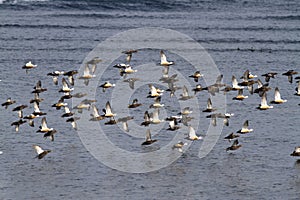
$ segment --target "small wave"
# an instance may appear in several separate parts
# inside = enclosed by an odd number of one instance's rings
[[[29,3],[42,2],[46,2],[50,0],[0,0],[0,4],[17,4],[21,3],[19,4],[25,3]]]
[[[252,43],[267,44],[300,44],[300,41],[298,40],[283,39],[281,40],[263,39],[253,39],[249,38],[247,39],[229,38],[223,38],[221,39],[209,39],[197,40],[197,42],[202,43],[249,43],[254,44]]]
[[[1,4],[10,5],[14,5],[13,9],[40,9],[53,10],[57,9],[64,10],[115,10],[122,12],[133,11],[156,11],[177,10],[181,10],[185,8],[193,8],[190,2],[182,2],[178,0],[173,1],[171,0],[164,1],[160,0],[147,0],[143,1],[135,0],[118,0],[114,1],[106,0],[99,1],[95,0],[72,0],[74,1],[66,0],[51,0],[53,1],[45,0],[0,0]]]
[[[43,29],[47,28],[64,29],[88,29],[92,28],[91,26],[77,25],[79,26],[65,25],[60,25],[44,24],[40,25],[26,24],[0,24],[0,27],[7,28],[34,28]],[[96,26],[95,28],[97,28]]]
[[[300,15],[269,15],[265,16],[257,16],[249,17],[249,19],[258,20],[258,19],[269,20],[289,20],[287,21],[294,20],[300,20]]]

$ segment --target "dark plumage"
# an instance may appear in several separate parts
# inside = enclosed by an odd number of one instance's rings
[[[40,159],[44,158],[47,154],[51,152],[51,150],[43,150],[40,146],[36,145],[33,145],[33,147],[37,153],[38,155],[37,154],[36,158]]]
[[[233,139],[239,137],[239,135],[235,134],[232,132],[232,133],[225,137],[223,138],[225,139],[229,141],[229,142]]]
[[[151,139],[151,135],[150,130],[149,128],[146,133],[146,141],[143,142],[142,145],[149,145],[157,141],[156,139],[154,140]]]
[[[238,149],[243,145],[240,145],[238,139],[236,139],[230,147],[226,148],[226,151],[233,151]]]
[[[16,101],[11,99],[12,98],[9,98],[5,101],[7,102],[2,103],[1,105],[5,107],[6,110],[10,104],[11,105],[15,103],[16,103]]]

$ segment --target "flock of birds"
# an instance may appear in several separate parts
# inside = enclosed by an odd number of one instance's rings
[[[256,108],[262,110],[272,109],[272,104],[281,104],[286,102],[287,100],[281,98],[280,90],[277,86],[274,90],[274,99],[269,104],[267,100],[267,95],[270,91],[269,83],[271,79],[275,78],[278,74],[274,72],[270,72],[262,75],[265,79],[265,84],[255,75],[254,75],[247,69],[241,78],[243,80],[239,82],[235,76],[232,76],[232,83],[229,85],[223,83],[223,75],[218,76],[215,83],[206,87],[201,87],[203,86],[197,82],[204,76],[199,70],[188,76],[197,84],[192,90],[195,95],[190,95],[187,86],[176,86],[177,78],[177,74],[169,75],[169,68],[176,64],[172,61],[169,62],[165,54],[161,49],[160,53],[162,72],[161,82],[167,85],[168,89],[164,90],[157,87],[153,84],[149,84],[149,92],[147,98],[153,99],[153,103],[149,106],[154,112],[144,111],[144,121],[139,125],[147,127],[167,121],[170,124],[166,131],[175,131],[184,126],[188,126],[187,140],[200,140],[204,137],[197,135],[195,129],[188,123],[194,118],[189,115],[193,112],[188,106],[182,109],[178,115],[170,116],[165,119],[160,119],[160,114],[159,110],[165,105],[161,103],[161,96],[165,93],[169,93],[171,98],[174,96],[176,91],[182,91],[178,100],[187,101],[195,97],[200,92],[206,91],[211,95],[221,92],[227,93],[234,91],[238,93],[232,100],[239,101],[249,98],[242,93],[246,88],[251,95],[258,94],[261,99],[260,105]],[[111,125],[121,123],[124,131],[129,132],[128,121],[135,118],[131,116],[123,117],[117,119],[109,101],[106,102],[105,108],[102,109],[103,113],[100,113],[96,105],[96,100],[85,99],[71,109],[66,102],[68,100],[72,98],[83,98],[88,94],[82,93],[73,94],[75,82],[75,74],[77,77],[78,70],[72,70],[67,72],[59,71],[55,71],[46,75],[51,76],[55,85],[59,85],[59,77],[61,77],[61,87],[58,91],[63,94],[59,100],[51,106],[58,110],[64,108],[64,113],[60,116],[66,119],[76,131],[77,128],[76,121],[80,119],[80,114],[85,110],[91,110],[91,118],[88,120],[95,121],[106,120],[105,125]],[[29,105],[19,105],[11,110],[18,113],[18,119],[10,124],[15,127],[15,131],[19,132],[21,125],[27,123],[30,127],[35,127],[35,119],[41,117],[41,124],[36,132],[43,133],[44,137],[54,141],[54,137],[59,131],[48,127],[46,118],[47,114],[41,111],[39,106],[44,99],[40,98],[40,94],[48,90],[42,87],[42,82],[39,80],[33,88],[34,98],[28,101],[33,105],[33,113],[23,116],[23,112]],[[127,78],[138,71],[130,65],[131,57],[139,50],[128,50],[123,52],[126,56],[126,64],[123,63],[112,66],[118,69],[118,74],[128,83],[130,88],[134,90],[134,83],[140,78]],[[207,99],[207,108],[202,111],[210,114],[205,117],[211,119],[212,126],[216,126],[217,117],[223,119],[224,125],[228,126],[230,117],[234,115],[230,113],[218,113],[210,98]],[[231,133],[224,138],[233,143],[225,151],[234,151],[238,149],[242,146],[237,139],[241,135],[249,133],[253,131],[249,126],[249,122],[247,119],[240,130]],[[97,64],[103,60],[97,57],[85,63],[83,75],[76,78],[83,80],[85,85],[89,85],[89,80],[96,76]],[[46,150],[38,145],[33,145],[39,159],[45,157],[52,150]],[[158,141],[157,139],[152,139],[149,127],[146,132],[146,140],[140,145],[150,145]],[[288,81],[292,84],[294,79],[300,79],[300,76],[293,78],[298,72],[290,70],[281,75],[288,76]],[[180,141],[171,148],[183,153],[183,147],[188,144],[184,141]],[[29,61],[22,67],[27,73],[38,66]],[[108,81],[107,81],[99,86],[104,92],[109,89],[116,86]],[[1,105],[6,109],[12,105],[16,104],[16,100],[9,98]],[[129,109],[134,109],[142,105],[136,98],[128,106]],[[300,156],[300,147],[296,147],[290,156]],[[295,95],[300,96],[300,81],[297,81],[297,86]],[[74,113],[75,109],[79,113]],[[0,151],[0,154],[4,153]]]

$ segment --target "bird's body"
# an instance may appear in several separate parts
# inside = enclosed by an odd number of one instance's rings
[[[261,99],[261,103],[259,107],[256,107],[261,110],[266,110],[272,108],[273,108],[273,106],[269,106],[267,103],[267,98],[266,93],[265,91],[262,95]]]
[[[193,78],[195,82],[198,82],[199,78],[200,78],[204,75],[199,72],[201,71],[196,71],[194,74],[189,76],[189,77]]]
[[[51,150],[45,150],[41,148],[41,147],[37,145],[33,145],[33,147],[37,153],[38,155],[37,154],[36,158],[40,159],[44,158],[47,154],[51,152]]]
[[[189,126],[189,130],[188,137],[189,140],[199,140],[203,138],[201,137],[196,135],[194,128],[191,126]]]
[[[179,141],[179,142],[173,145],[172,149],[179,149],[177,150],[181,153],[183,152],[183,148],[182,150],[183,146],[187,145],[188,144],[181,141]]]
[[[286,102],[287,100],[282,99],[278,88],[277,86],[275,89],[275,93],[274,96],[275,94],[274,101],[270,101],[272,102],[270,103],[279,104]]]
[[[25,69],[26,71],[27,74],[28,72],[28,70],[31,69],[35,68],[38,66],[34,64],[30,61],[28,62],[24,65],[23,65],[22,69]]]
[[[289,155],[294,156],[298,156],[296,157],[300,156],[300,147],[296,147],[294,151]]]
[[[5,107],[6,110],[10,104],[11,105],[15,103],[16,103],[16,101],[11,99],[12,98],[9,98],[5,101],[7,102],[2,103],[1,105]]]
[[[207,107],[204,111],[203,109],[203,112],[212,112],[216,110],[216,109],[212,107],[212,102],[210,98],[208,98],[207,103]]]
[[[112,84],[108,81],[106,81],[106,82],[100,85],[99,87],[101,87],[104,93],[106,90],[107,89],[115,86],[115,84]]]
[[[250,121],[246,120],[243,125],[242,129],[241,129],[238,131],[236,132],[239,133],[244,134],[249,133],[253,131],[253,129],[250,129],[248,128],[249,122]]]
[[[103,115],[106,117],[111,117],[109,118],[116,116],[116,114],[112,112],[111,106],[109,100],[106,104],[105,110],[104,108],[103,110],[105,114]]]
[[[44,133],[49,132],[55,130],[52,128],[48,128],[47,124],[46,117],[43,117],[41,121],[41,125],[39,130],[36,132],[40,132]]]
[[[11,122],[11,126],[15,126],[15,131],[18,132],[19,132],[19,126],[27,122],[25,121],[27,120],[23,120],[21,119],[19,120],[12,123]]]
[[[232,131],[232,133],[228,135],[225,137],[223,138],[229,141],[230,143],[231,140],[236,138],[240,136],[236,134],[235,135]]]
[[[140,145],[150,145],[158,140],[154,139],[156,140],[153,140],[151,138],[151,136],[150,129],[147,129],[146,134],[146,140]]]
[[[176,119],[174,119],[170,121],[169,124],[169,128],[166,130],[174,131],[179,129],[181,127],[176,125],[178,124]]]
[[[281,75],[284,75],[288,77],[288,81],[291,83],[293,83],[293,75],[297,74],[299,73],[293,70],[290,70],[286,72]]]
[[[134,99],[131,104],[128,105],[128,108],[135,108],[141,106],[142,104],[138,102],[138,99]]]
[[[240,148],[242,145],[240,145],[238,139],[236,139],[230,147],[226,148],[226,151],[234,151]]]
[[[265,81],[268,82],[269,82],[270,78],[275,78],[278,73],[274,72],[268,72],[268,73],[261,75],[265,77]]]
[[[235,100],[240,100],[241,101],[249,97],[244,95],[243,94],[243,89],[239,89],[238,91],[238,95],[232,99]]]
[[[195,96],[190,96],[188,90],[186,86],[184,85],[182,89],[183,91],[183,92],[180,96],[179,100],[185,100],[183,101],[190,99],[194,97]]]
[[[43,88],[40,80],[39,80],[34,88],[34,92],[33,90],[32,93],[41,93],[47,91],[47,88]]]
[[[174,64],[174,62],[172,61],[168,61],[166,56],[164,52],[161,50],[160,53],[161,60],[160,65],[165,66],[169,66]]]
[[[92,119],[91,117],[90,121],[99,121],[105,119],[105,116],[104,115],[100,115],[98,110],[96,106],[93,104],[91,105],[92,109],[92,115],[91,113]]]

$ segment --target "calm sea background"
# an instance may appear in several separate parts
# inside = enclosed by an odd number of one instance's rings
[[[178,1],[138,0],[112,1],[70,1],[64,0],[42,1],[2,0],[0,6],[0,81],[1,104],[10,96],[18,102],[8,109],[0,108],[0,151],[4,151],[0,158],[0,199],[193,199],[300,199],[300,163],[289,155],[300,142],[299,128],[300,114],[299,97],[294,95],[296,83],[291,84],[281,74],[290,69],[300,71],[300,2],[295,0],[290,1],[278,0],[249,1],[241,0],[202,1],[190,0]],[[272,88],[279,87],[283,98],[288,100],[285,104],[277,106],[270,110],[262,112],[254,108],[260,103],[260,97],[244,92],[251,97],[243,102],[232,102],[235,92],[227,94],[227,110],[236,114],[230,121],[230,126],[223,129],[221,137],[211,152],[201,160],[197,157],[201,141],[193,143],[183,156],[167,167],[150,173],[134,174],[117,171],[104,165],[93,157],[84,147],[77,133],[59,118],[63,111],[58,112],[50,106],[58,100],[57,88],[46,74],[55,70],[71,70],[78,69],[89,52],[102,41],[122,31],[142,27],[162,27],[178,31],[189,36],[201,44],[212,57],[224,77],[224,82],[230,84],[232,74],[239,78],[247,68],[262,80],[261,74],[271,71],[278,72],[278,77],[270,82]],[[41,109],[47,113],[48,126],[56,128],[59,132],[52,143],[36,133],[40,119],[35,121],[37,127],[33,128],[23,124],[19,133],[15,133],[14,128],[9,125],[18,118],[16,113],[11,112],[12,108],[21,104],[28,104],[32,96],[31,91],[38,79],[49,89],[40,96],[46,99],[41,104]],[[255,131],[240,138],[243,147],[234,153],[228,153],[224,150],[231,144],[222,139],[228,134],[239,130],[246,119],[250,120],[250,125]],[[42,160],[33,159],[36,155],[32,148],[35,143],[53,151]],[[20,68],[30,59],[40,66],[27,74]],[[202,115],[199,132],[204,133],[209,120]],[[204,109],[208,94],[203,92],[199,105]],[[138,152],[143,139],[135,139],[133,149]],[[120,137],[111,136],[112,141],[119,143]],[[268,100],[273,100],[274,90],[268,94]],[[154,58],[159,62],[159,51],[155,51]],[[29,114],[33,108],[31,104],[24,114]],[[193,74],[193,70],[187,71],[181,70],[187,75]],[[99,98],[99,110],[104,105]],[[176,61],[176,55],[171,55],[170,59]],[[143,117],[143,108],[138,116]],[[123,143],[127,139],[121,136]]]

